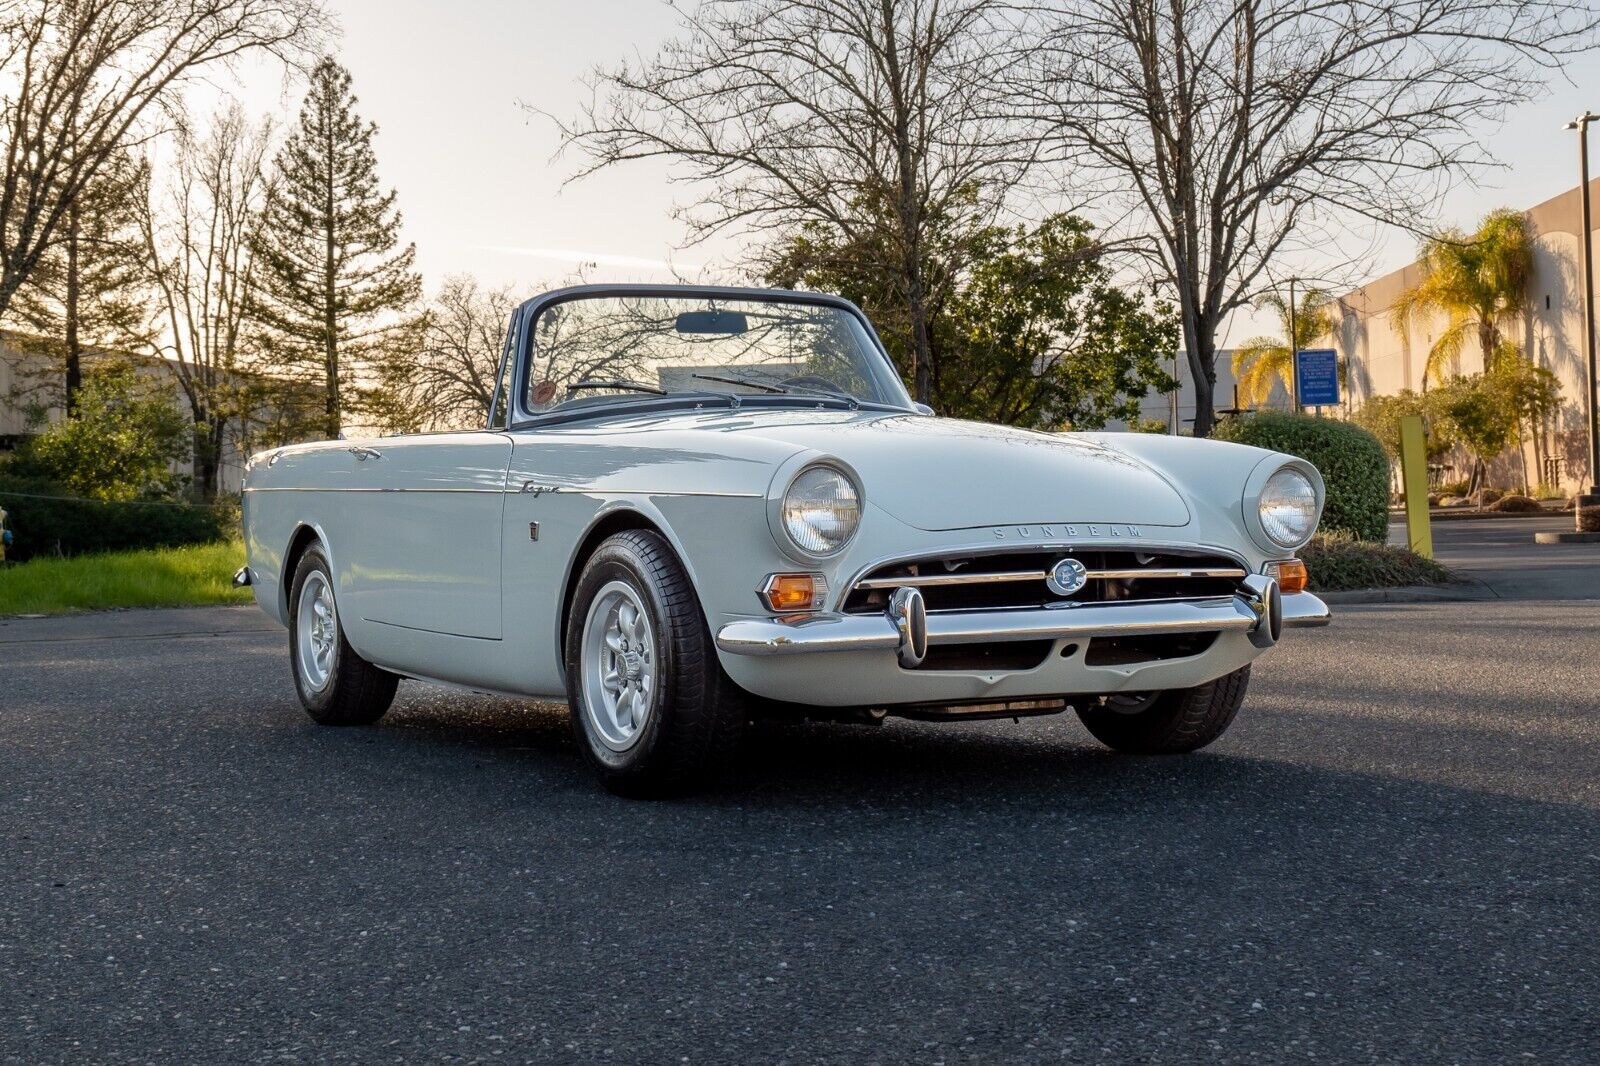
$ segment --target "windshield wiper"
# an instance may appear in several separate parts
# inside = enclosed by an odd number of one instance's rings
[[[836,391],[801,385],[791,385],[783,388],[783,392],[791,394],[797,393],[814,395],[836,399],[845,402],[852,411],[858,411],[860,407],[860,400],[853,395]]]
[[[747,378],[737,378],[695,373],[691,376],[700,379],[728,384],[741,385],[762,390],[769,393],[787,395],[808,394],[838,399],[848,404],[851,410],[859,410],[859,400],[852,395],[814,387],[786,383],[781,385],[768,383]]]
[[[668,394],[666,390],[646,384],[624,379],[601,380],[597,379],[586,379],[565,387],[567,392],[582,390],[607,388],[644,393],[663,396]]]
[[[721,383],[751,387],[775,394],[787,394],[789,390],[779,386],[748,379],[695,373],[690,376],[698,379]]]

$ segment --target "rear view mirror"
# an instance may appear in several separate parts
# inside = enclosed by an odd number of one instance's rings
[[[742,313],[713,309],[704,311],[693,311],[680,313],[676,318],[675,325],[676,331],[681,334],[736,335],[746,332],[748,328],[747,317]]]

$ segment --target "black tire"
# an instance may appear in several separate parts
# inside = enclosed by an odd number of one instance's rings
[[[289,608],[289,637],[291,664],[297,693],[303,706],[312,719],[322,725],[343,726],[372,724],[383,716],[393,701],[399,680],[398,676],[375,666],[361,657],[348,643],[335,607],[331,616],[331,659],[324,672],[325,682],[317,686],[303,664],[301,633],[302,600],[308,586],[319,580],[328,589],[331,601],[333,582],[330,566],[319,544],[307,548],[297,564],[292,582]]]
[[[1197,687],[1155,693],[1143,707],[1133,711],[1098,705],[1077,711],[1080,719],[1094,737],[1115,751],[1138,754],[1177,754],[1195,751],[1213,742],[1227,730],[1244,700],[1251,668],[1247,665],[1239,670]]]
[[[653,531],[635,530],[619,533],[605,540],[587,561],[576,586],[566,626],[565,670],[573,730],[580,748],[609,791],[640,798],[683,794],[705,783],[732,758],[746,724],[743,694],[721,669],[702,609],[684,568],[666,541]],[[646,708],[633,735],[608,743],[601,730],[609,726],[606,707],[590,708],[589,690],[605,684],[597,678],[585,685],[585,643],[591,610],[604,613],[606,604],[596,602],[603,595],[609,600],[620,595],[635,612],[641,603],[648,626],[645,657],[628,670],[637,686],[642,668],[648,667],[648,693],[639,699]],[[603,643],[604,620],[597,614],[595,626]],[[632,590],[633,599],[627,599],[619,585]],[[596,695],[604,702],[609,689]]]

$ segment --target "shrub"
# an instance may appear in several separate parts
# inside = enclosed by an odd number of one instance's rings
[[[238,505],[230,501],[217,504],[186,504],[163,502],[112,502],[74,498],[55,482],[0,473],[0,506],[8,512],[7,527],[13,531],[14,542],[6,558],[19,562],[36,556],[69,555],[158,547],[171,547],[225,540],[238,530]]]
[[[78,397],[77,414],[49,425],[25,444],[12,464],[66,487],[72,494],[104,500],[126,500],[173,497],[185,479],[171,470],[172,464],[187,460],[191,453],[192,427],[174,406],[169,395],[142,381],[130,367],[111,367],[87,375]]]
[[[1438,499],[1437,506],[1444,509],[1458,508],[1465,506],[1469,503],[1468,499],[1455,495],[1444,495]]]
[[[1463,497],[1467,494],[1469,487],[1469,481],[1464,479],[1440,483],[1436,490],[1442,495]]]
[[[1495,503],[1507,495],[1505,490],[1486,487],[1478,491],[1471,499],[1479,507],[1486,507]]]
[[[1310,589],[1326,591],[1441,584],[1452,580],[1451,572],[1440,564],[1404,548],[1361,541],[1346,534],[1319,534],[1298,553],[1308,568]]]
[[[1318,468],[1326,484],[1326,501],[1321,527],[1324,531],[1347,533],[1359,539],[1382,542],[1387,535],[1390,470],[1387,456],[1376,436],[1353,424],[1333,419],[1263,411],[1250,417],[1226,419],[1217,426],[1217,438],[1283,452],[1305,459]]]
[[[1544,510],[1538,502],[1527,496],[1513,494],[1503,496],[1489,506],[1488,510],[1496,512],[1509,513],[1525,513],[1538,512]]]

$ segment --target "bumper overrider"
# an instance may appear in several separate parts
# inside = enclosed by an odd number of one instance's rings
[[[1236,594],[1189,599],[1057,604],[1049,607],[927,613],[920,590],[902,586],[892,593],[887,610],[879,614],[816,614],[765,619],[743,619],[722,625],[715,638],[723,653],[748,656],[893,650],[906,669],[919,665],[932,645],[1039,639],[1088,639],[1173,634],[1244,632],[1257,648],[1273,647],[1285,628],[1326,626],[1332,615],[1323,600],[1308,592],[1283,595],[1274,577],[1252,574],[1243,579]]]

